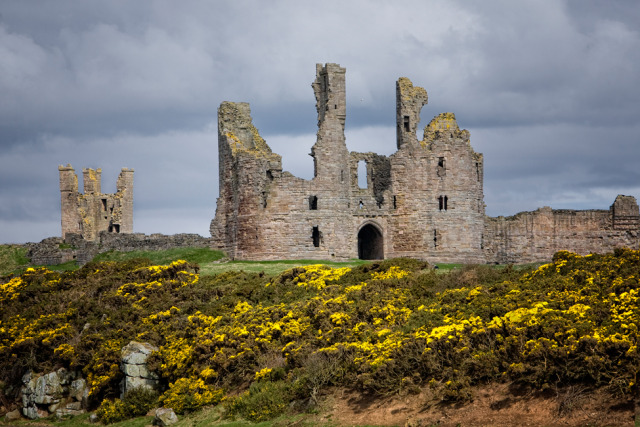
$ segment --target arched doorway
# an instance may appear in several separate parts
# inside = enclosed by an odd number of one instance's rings
[[[358,258],[368,260],[384,259],[383,238],[382,232],[377,227],[372,224],[367,224],[362,227],[358,233]]]

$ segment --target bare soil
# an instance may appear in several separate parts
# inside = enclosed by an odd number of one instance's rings
[[[474,389],[474,400],[463,404],[444,403],[438,400],[428,388],[423,389],[417,394],[384,398],[370,397],[343,389],[335,390],[324,398],[321,412],[323,420],[345,426],[368,425],[416,427],[421,426],[462,426],[550,426],[634,426],[634,401],[626,399],[615,399],[602,390],[589,390],[573,387],[555,391],[537,392],[521,388],[511,384],[494,384]]]

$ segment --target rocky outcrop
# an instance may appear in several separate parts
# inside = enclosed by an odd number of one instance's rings
[[[148,343],[141,343],[133,341],[122,348],[121,355],[121,368],[126,377],[123,382],[122,393],[123,397],[128,390],[141,387],[151,389],[157,389],[159,377],[154,373],[149,371],[146,364],[147,359],[152,352],[158,350],[158,348]]]
[[[163,427],[177,423],[178,419],[173,409],[169,408],[157,408],[154,420],[154,425]]]
[[[77,374],[62,368],[46,374],[37,374],[30,371],[22,377],[22,414],[26,417],[32,419],[47,417],[53,413],[60,417],[78,415],[85,412],[89,390],[84,379],[79,378]]]

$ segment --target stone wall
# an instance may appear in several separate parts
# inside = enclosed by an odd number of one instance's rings
[[[318,137],[310,152],[314,160],[314,178],[308,181],[282,171],[281,156],[272,152],[253,124],[248,103],[222,102],[218,112],[219,185],[220,189],[215,218],[211,222],[212,245],[236,259],[330,259],[410,257],[436,262],[524,262],[549,260],[556,250],[567,249],[582,253],[607,251],[619,246],[638,247],[638,205],[633,197],[620,195],[609,211],[553,211],[547,208],[506,218],[486,218],[483,191],[484,157],[471,148],[469,132],[459,128],[453,113],[439,114],[425,127],[422,140],[415,138],[421,110],[428,100],[427,92],[404,77],[396,82],[396,103],[397,151],[389,157],[371,153],[347,152],[344,133],[346,114],[345,69],[336,64],[317,64],[313,87],[318,115]],[[366,188],[358,186],[358,165],[361,161],[366,164]]]
[[[156,234],[146,235],[142,233],[122,234],[116,234],[103,231],[99,233],[97,241],[86,241],[81,234],[68,233],[65,239],[54,237],[48,238],[38,243],[27,243],[28,250],[27,255],[33,265],[52,265],[74,260],[81,265],[89,261],[99,253],[115,250],[123,252],[164,250],[176,248],[197,247],[203,248],[211,246],[211,239],[195,234],[182,234],[170,235]]]
[[[619,195],[609,210],[553,210],[548,206],[533,212],[523,212],[510,217],[487,218],[484,235],[486,258],[488,262],[507,263],[519,263],[547,261],[559,250],[567,250],[581,254],[612,252],[617,247],[639,248],[639,223],[638,206],[634,197]]]

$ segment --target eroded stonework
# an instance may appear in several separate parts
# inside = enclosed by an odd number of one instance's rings
[[[102,194],[101,189],[101,169],[96,170],[88,168],[83,169],[84,194],[78,191],[78,179],[71,165],[59,166],[60,181],[62,238],[66,238],[68,234],[80,234],[84,240],[90,242],[96,241],[101,231],[112,233],[133,233],[133,169],[123,168],[118,178],[116,186],[118,190],[113,194]]]
[[[210,227],[213,247],[223,250],[233,259],[377,259],[397,257],[412,257],[434,262],[482,263],[487,262],[524,262],[550,259],[555,251],[565,249],[583,253],[607,251],[620,246],[637,248],[639,225],[638,206],[633,196],[619,196],[609,211],[553,211],[549,208],[505,218],[486,218],[483,196],[483,156],[471,148],[469,132],[459,128],[453,112],[437,115],[424,129],[422,140],[417,140],[416,133],[421,109],[428,101],[427,92],[403,76],[396,84],[397,151],[388,157],[372,153],[348,152],[345,142],[344,129],[346,120],[345,69],[336,64],[317,64],[313,87],[318,115],[318,137],[310,152],[314,160],[314,178],[304,180],[282,170],[281,156],[273,153],[252,123],[249,105],[244,103],[223,102],[218,111],[220,193],[215,216]],[[358,186],[358,165],[362,161],[366,166],[366,189]]]

